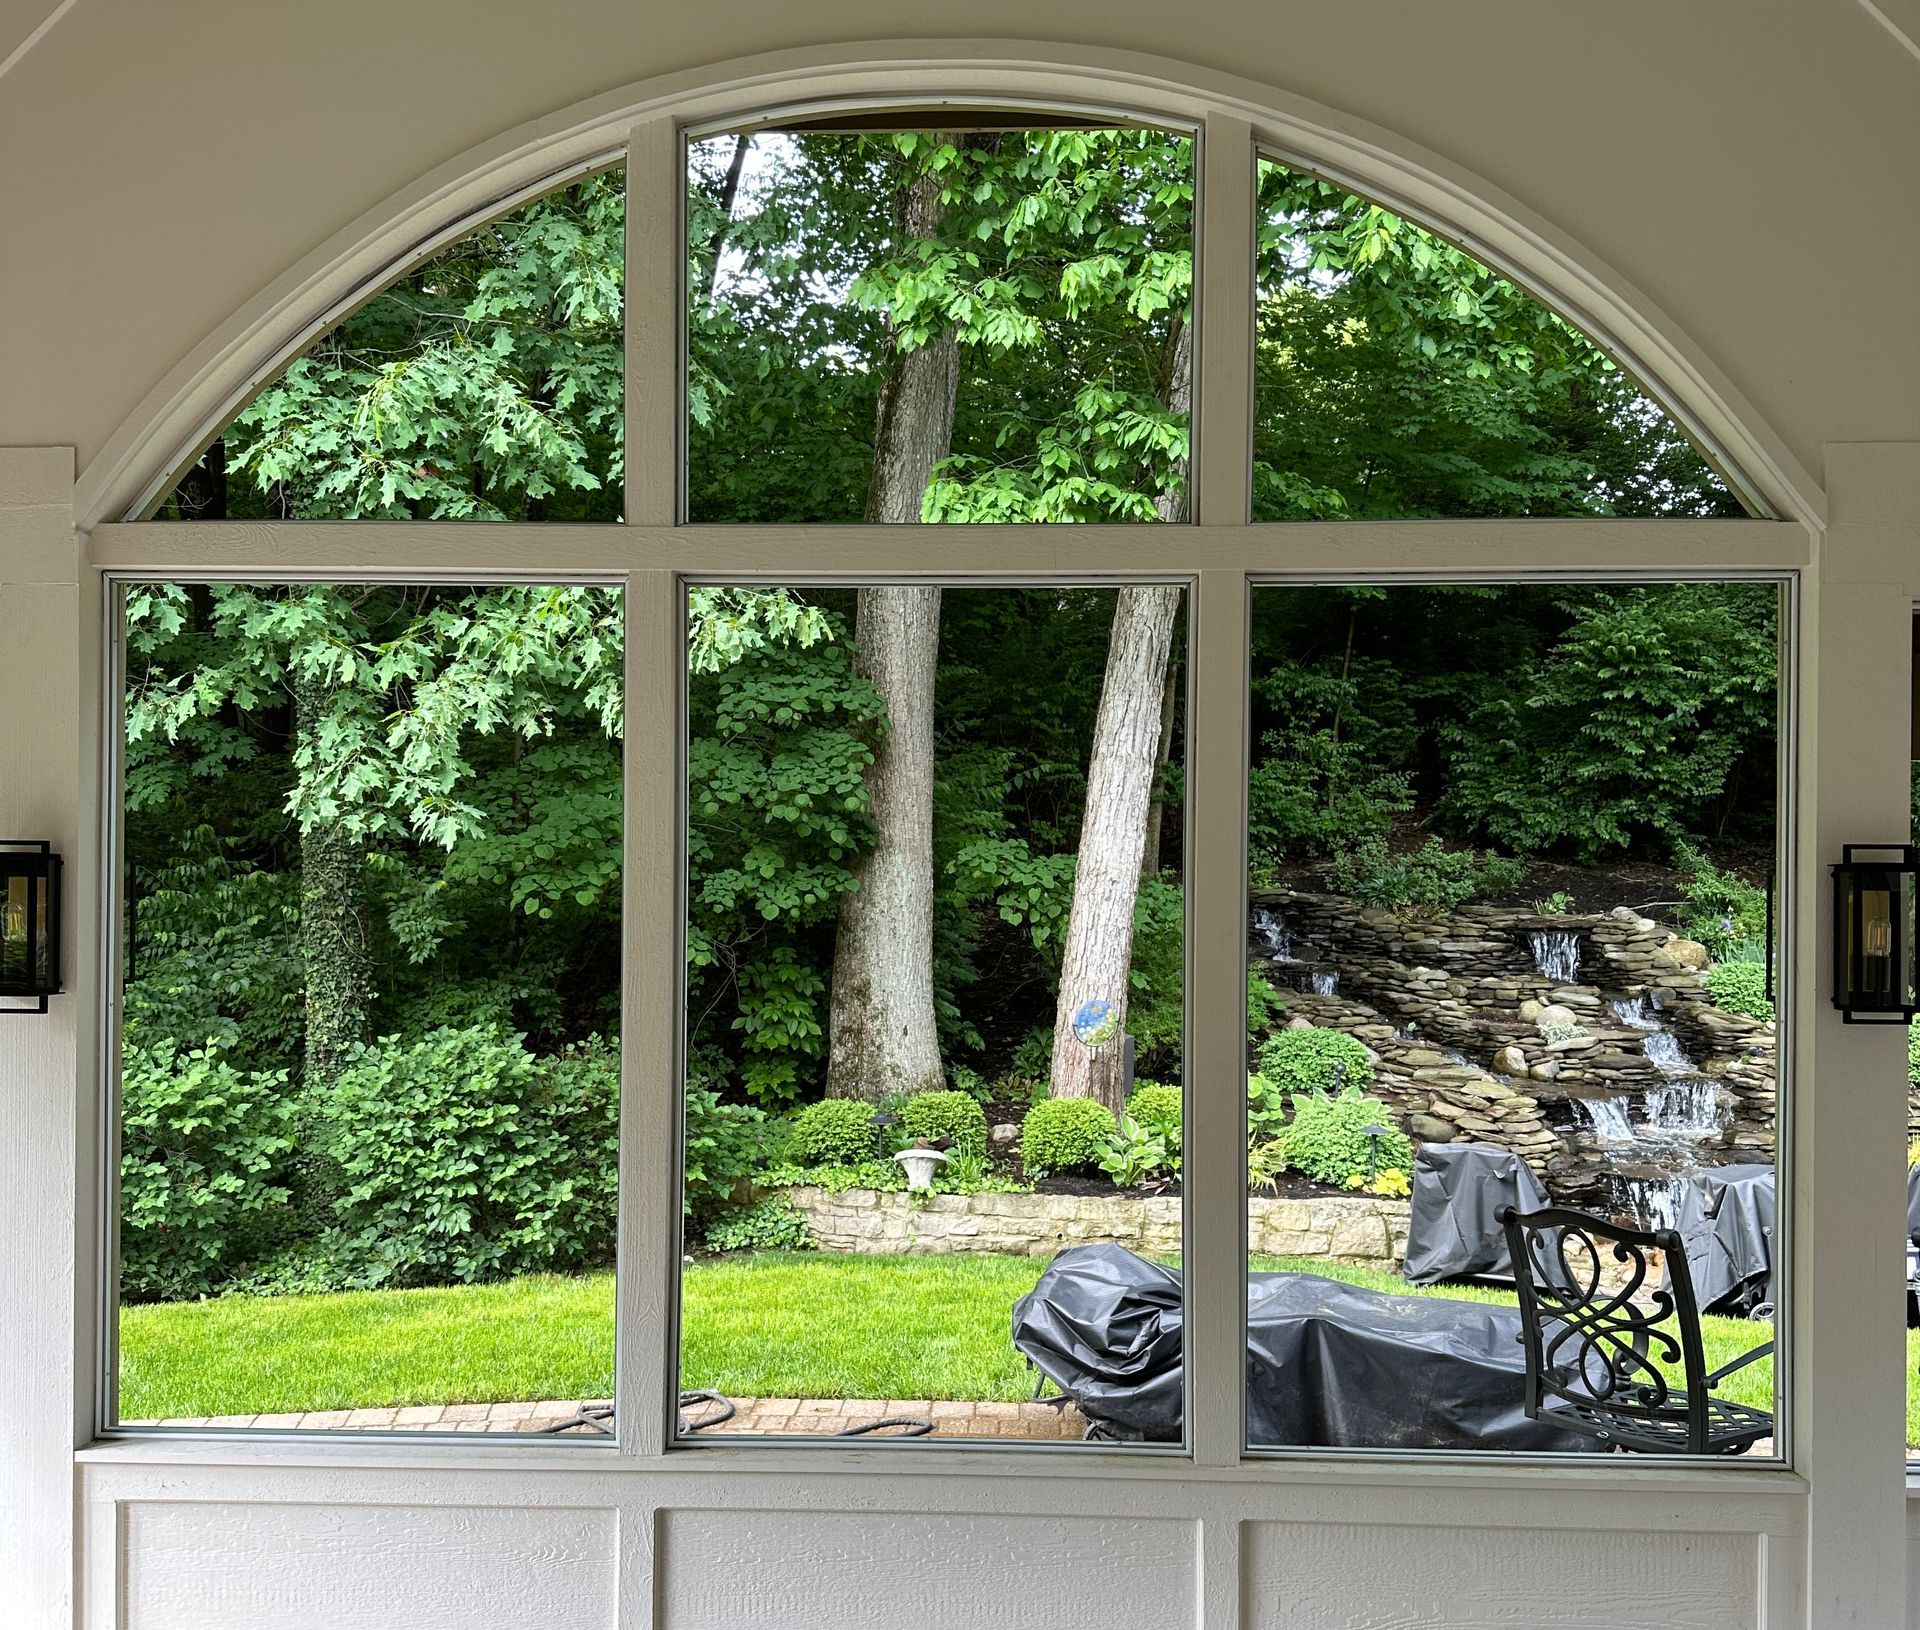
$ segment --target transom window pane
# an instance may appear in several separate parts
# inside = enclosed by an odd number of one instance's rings
[[[120,1424],[524,1433],[557,1428],[611,1399],[619,1109],[622,593],[606,587],[140,583],[125,589],[125,927],[119,1068],[118,1415]]]
[[[691,590],[685,1262],[680,1281],[680,1435],[703,1443],[740,1435],[1181,1443],[1184,1431],[1180,1345],[1184,1038],[1184,592],[1179,586],[959,588],[877,585],[846,591],[705,586]],[[1154,1277],[1152,1315],[1109,1333],[1133,1350],[1090,1379],[1076,1326],[1123,1263]]]
[[[922,129],[764,128],[701,139],[689,145],[688,515],[695,522],[1140,521],[1185,519],[1191,364],[1193,188],[1192,138],[1157,130],[1113,127],[977,128],[929,124]]]
[[[1767,1454],[1774,1444],[1772,1360],[1763,1353],[1707,1390],[1706,1373],[1762,1349],[1786,1295],[1776,1250],[1778,1011],[1775,904],[1779,591],[1771,582],[1260,588],[1253,590],[1248,1043],[1248,1417],[1251,1448]]]
[[[1253,513],[1256,520],[1542,515],[1740,515],[1743,507],[1671,418],[1589,339],[1527,293],[1433,233],[1328,183],[1264,158],[1258,165],[1256,390]]]
[[[306,350],[243,409],[155,512],[158,519],[446,519],[615,521],[622,515],[625,174],[614,169],[536,199],[445,248],[363,305]]]

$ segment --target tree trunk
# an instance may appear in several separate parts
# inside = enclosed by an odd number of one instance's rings
[[[304,1081],[311,1086],[323,1085],[336,1075],[350,1046],[366,1038],[370,987],[369,947],[365,906],[365,853],[361,841],[334,824],[322,823],[302,832],[300,848],[300,939],[305,978]],[[326,707],[327,689],[318,679],[296,678],[293,684],[297,735],[304,741],[317,731]]]
[[[1151,784],[1152,790],[1140,876],[1144,882],[1157,877],[1161,867],[1162,833],[1165,802],[1159,790],[1170,758],[1176,711],[1176,673],[1170,659],[1163,687],[1159,738]]]
[[[878,841],[854,869],[856,887],[841,904],[833,969],[827,1095],[878,1101],[890,1093],[935,1090],[943,1084],[932,983],[934,706],[941,596],[939,588],[876,587],[859,590],[856,609],[856,669],[874,684],[885,703],[888,725],[866,779]],[[896,352],[880,394],[866,520],[879,524],[917,524],[932,470],[950,451],[958,368],[958,336],[951,330],[915,351]],[[938,178],[923,171],[901,190],[895,214],[903,235],[931,237],[941,216]]]
[[[1052,1095],[1094,1097],[1117,1115],[1123,1110],[1126,1087],[1122,1065],[1135,914],[1159,754],[1172,636],[1182,594],[1177,586],[1124,587],[1118,593],[1088,776],[1086,801],[1059,992],[1051,1068]],[[1187,412],[1190,402],[1191,328],[1184,322],[1174,340],[1167,404],[1176,412]],[[1073,1016],[1092,999],[1107,1002],[1119,1018],[1112,1039],[1090,1049],[1074,1035]],[[1188,510],[1185,479],[1161,493],[1156,506],[1163,522],[1183,521]]]

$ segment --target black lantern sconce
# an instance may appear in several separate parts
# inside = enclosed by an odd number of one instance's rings
[[[0,997],[36,1000],[35,1008],[0,1007],[0,1012],[48,1012],[48,996],[60,993],[60,895],[61,861],[48,842],[0,839]]]
[[[1842,862],[1834,867],[1834,1003],[1847,1023],[1909,1023],[1920,1011],[1915,1002],[1916,973],[1915,952],[1916,850],[1904,845],[1845,845]]]

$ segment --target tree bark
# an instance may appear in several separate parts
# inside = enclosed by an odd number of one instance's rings
[[[1170,659],[1163,685],[1159,738],[1151,784],[1152,789],[1140,875],[1143,882],[1156,878],[1160,870],[1162,847],[1162,833],[1165,802],[1160,792],[1163,776],[1170,759],[1176,712],[1176,674]]]
[[[827,1095],[878,1102],[889,1093],[934,1090],[943,1084],[932,983],[934,710],[941,594],[938,588],[878,587],[859,590],[856,608],[856,670],[873,683],[885,702],[888,725],[866,779],[877,844],[854,868],[856,888],[841,901],[832,981]],[[917,524],[932,470],[950,451],[958,372],[958,334],[950,330],[919,349],[895,352],[878,401],[873,471],[865,513],[872,524]],[[896,197],[896,223],[906,237],[926,238],[937,230],[941,212],[938,177],[920,171]]]
[[[1135,912],[1146,851],[1173,632],[1182,592],[1175,586],[1142,586],[1119,590],[1090,759],[1086,803],[1057,1006],[1051,1073],[1052,1095],[1092,1097],[1120,1115],[1127,1089],[1122,1067]],[[1090,1049],[1075,1036],[1072,1019],[1085,1002],[1096,999],[1109,1003],[1120,1019],[1112,1040]],[[1174,339],[1167,398],[1169,407],[1184,414],[1190,405],[1191,328],[1184,322]],[[1163,522],[1184,521],[1188,502],[1184,477],[1161,493],[1155,505]]]
[[[300,844],[300,940],[305,979],[304,1082],[323,1086],[337,1074],[348,1049],[367,1035],[371,979],[365,900],[365,854],[362,842],[333,823],[321,823],[303,831]],[[322,681],[296,677],[293,686],[298,738],[305,740],[318,730],[328,695]]]

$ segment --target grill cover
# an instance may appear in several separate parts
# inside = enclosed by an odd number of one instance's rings
[[[1416,1152],[1411,1188],[1411,1213],[1404,1269],[1408,1282],[1421,1285],[1462,1278],[1495,1278],[1512,1282],[1512,1268],[1498,1212],[1510,1204],[1522,1213],[1537,1211],[1552,1203],[1527,1164],[1511,1151],[1471,1144],[1422,1144]]]

